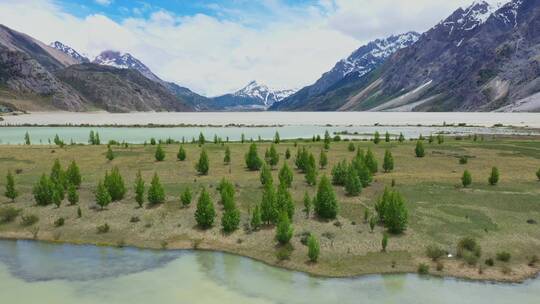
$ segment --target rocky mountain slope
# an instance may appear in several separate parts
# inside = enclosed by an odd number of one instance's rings
[[[413,44],[418,40],[420,34],[413,32],[409,32],[398,35],[394,35],[384,39],[378,39],[367,44],[354,51],[349,57],[340,61],[329,71],[325,73],[312,85],[305,87],[281,102],[274,105],[271,109],[280,110],[290,110],[299,108],[308,107],[312,98],[323,93],[336,84],[348,77],[353,78],[360,78],[382,65],[386,60],[389,57],[397,51]]]
[[[12,30],[4,26],[0,26],[0,104],[5,108],[22,110],[31,109],[52,109],[72,111],[80,111],[91,110],[98,108],[113,112],[140,111],[189,111],[194,109],[189,98],[184,98],[171,89],[173,84],[166,83],[159,79],[155,80],[150,79],[149,74],[143,75],[138,69],[109,67],[96,64],[84,63],[88,61],[84,57],[71,48],[60,43],[53,43],[51,48],[27,35]],[[192,96],[185,89],[182,94]],[[128,62],[134,64],[141,63],[133,60]]]
[[[540,90],[540,0],[515,0],[498,7],[494,7],[485,2],[475,1],[471,6],[457,10],[447,18],[423,34],[416,43],[395,53],[379,68],[359,78],[347,77],[326,91],[314,97],[308,103],[292,109],[328,110],[417,111],[482,111],[524,109],[528,111],[540,111],[540,104],[538,97]]]
[[[251,81],[247,86],[233,93],[212,98],[211,108],[218,110],[265,110],[272,106],[272,105],[281,101],[295,92],[294,90],[278,90],[272,89],[265,85],[257,83],[256,81]]]

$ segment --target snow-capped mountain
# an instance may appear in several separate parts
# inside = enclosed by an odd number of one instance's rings
[[[444,31],[449,37],[460,37],[464,35],[464,32],[469,32],[474,30],[486,22],[489,17],[503,5],[501,3],[494,5],[492,5],[485,1],[477,0],[467,7],[462,7],[453,12],[454,13],[434,27],[435,30]]]
[[[251,81],[248,85],[234,93],[233,94],[234,96],[251,98],[260,101],[264,105],[268,107],[274,103],[280,101],[294,93],[294,90],[278,90],[272,89],[267,86],[263,84],[260,84],[256,81]]]
[[[139,60],[130,54],[128,53],[121,53],[117,51],[107,50],[99,54],[93,61],[93,63],[101,65],[111,66],[116,68],[125,69],[133,69],[139,71],[143,75],[149,79],[158,82],[162,82],[162,80],[157,76],[145,65]]]
[[[51,42],[49,46],[54,48],[68,55],[80,63],[87,63],[91,61],[85,56],[79,53],[74,49],[67,45],[66,45],[59,41]]]
[[[293,90],[279,90],[270,88],[264,84],[260,84],[256,81],[252,81],[243,88],[233,93],[220,96],[213,98],[213,104],[214,108],[222,110],[232,109],[241,110],[255,109],[264,110],[276,103],[281,101],[296,92]]]
[[[403,34],[395,35],[382,39],[375,40],[359,48],[348,57],[339,61],[331,70],[325,73],[312,85],[305,87],[296,93],[273,106],[276,109],[290,107],[294,104],[298,105],[306,103],[310,98],[323,93],[334,85],[348,77],[359,78],[363,76],[382,65],[390,56],[399,50],[412,45],[419,39],[420,34],[411,31]]]

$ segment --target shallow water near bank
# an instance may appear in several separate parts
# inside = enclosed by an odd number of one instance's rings
[[[522,284],[506,284],[486,283],[412,275],[377,275],[346,279],[317,278],[305,274],[272,267],[250,259],[224,253],[196,251],[161,251],[130,248],[116,248],[81,245],[54,244],[38,242],[1,240],[0,245],[0,292],[5,303],[236,303],[491,303],[537,303],[540,296],[540,279],[530,280]]]

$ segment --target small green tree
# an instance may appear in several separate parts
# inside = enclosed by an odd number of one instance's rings
[[[111,204],[111,196],[109,192],[103,182],[100,180],[98,183],[97,188],[95,193],[95,197],[96,203],[100,206],[102,211],[110,202]]]
[[[498,183],[499,179],[499,171],[497,167],[493,167],[489,178],[488,179],[489,184],[492,185],[496,185]]]
[[[392,154],[389,150],[386,150],[385,152],[383,164],[383,168],[384,172],[391,172],[394,168],[394,160]]]
[[[14,177],[11,172],[12,171],[8,171],[6,178],[6,187],[5,196],[10,199],[13,203],[17,197],[19,194],[15,187],[15,181]]]
[[[52,196],[56,189],[55,185],[50,179],[50,178],[43,174],[38,182],[33,189],[33,195],[37,205],[44,206],[48,205],[52,203]]]
[[[326,130],[324,136],[324,149],[327,150],[330,148],[331,137],[329,132],[330,131]]]
[[[270,147],[269,151],[268,149],[268,154],[266,158],[266,163],[272,167],[270,168],[272,168],[278,164],[279,160],[279,155],[273,143]]]
[[[136,176],[135,184],[134,186],[135,196],[135,200],[140,208],[142,207],[144,203],[145,183],[142,177],[141,171],[139,170]]]
[[[425,156],[425,152],[422,141],[420,140],[418,140],[416,144],[415,151],[416,157],[421,158]]]
[[[353,142],[350,142],[348,145],[348,151],[353,152],[356,150],[356,147]]]
[[[207,154],[206,149],[203,148],[201,151],[200,155],[199,160],[196,165],[196,169],[199,174],[202,175],[208,175],[209,169],[209,159]]]
[[[291,155],[291,152],[289,148],[287,148],[285,153],[285,157],[287,160],[290,159]]]
[[[316,163],[314,156],[310,152],[307,163],[305,166],[305,178],[307,183],[312,186],[316,185],[317,181],[317,175],[318,175]]]
[[[377,130],[374,134],[373,141],[375,144],[379,144],[380,142],[380,134]]]
[[[332,184],[339,186],[344,186],[345,184],[346,179],[348,171],[348,166],[345,160],[342,160],[342,161],[336,164],[332,169]]]
[[[282,212],[279,217],[279,220],[276,229],[276,238],[280,244],[284,245],[285,244],[289,243],[289,242],[293,235],[293,229],[291,225],[290,220],[286,212]]]
[[[231,160],[231,152],[229,146],[226,146],[225,150],[224,163],[226,164],[230,164]]]
[[[383,253],[384,252],[386,252],[386,250],[388,243],[388,235],[387,233],[383,233],[383,237],[381,243]]]
[[[385,142],[388,142],[386,143],[390,142],[390,135],[388,131],[386,131],[385,136]]]
[[[192,195],[191,191],[189,187],[187,187],[181,194],[181,195],[180,199],[183,207],[188,207],[191,203],[192,199]]]
[[[370,231],[373,232],[376,224],[376,220],[374,216],[370,217],[369,221]]]
[[[297,168],[298,169],[305,174],[309,159],[309,154],[306,148],[304,147],[303,146],[301,150],[300,147],[297,151],[295,159],[295,164]]]
[[[109,161],[112,161],[115,157],[114,152],[112,150],[110,144],[107,148],[106,157]]]
[[[245,157],[245,162],[248,169],[252,171],[258,171],[261,167],[263,162],[262,161],[258,155],[256,143],[252,143],[249,148],[249,150]]]
[[[391,191],[387,201],[385,205],[384,214],[384,224],[390,233],[397,234],[402,233],[406,229],[408,221],[408,212],[403,199],[401,195],[396,191]]]
[[[266,184],[263,192],[261,204],[260,206],[261,210],[261,218],[264,223],[268,224],[277,222],[278,216],[276,205],[276,193],[274,188],[272,184]]]
[[[303,202],[304,206],[304,211],[306,215],[306,218],[309,218],[312,207],[312,200],[309,196],[308,192],[306,191],[304,194]]]
[[[118,168],[119,167],[114,167],[111,171],[111,173],[106,172],[104,179],[104,185],[107,189],[111,197],[112,201],[119,201],[123,199],[126,192],[125,184]]]
[[[403,134],[404,133],[400,133],[398,140],[401,144],[402,143],[405,141],[405,138]]]
[[[230,207],[226,208],[224,212],[221,220],[223,231],[227,233],[230,233],[238,229],[240,222],[240,212],[236,207],[234,204]]]
[[[324,219],[334,219],[337,215],[339,208],[336,196],[331,184],[329,180],[326,176],[323,176],[319,184],[317,193],[314,199],[314,207],[316,214],[320,217]]]
[[[177,159],[180,161],[185,161],[186,159],[186,152],[183,145],[180,145],[179,150],[177,154]]]
[[[68,184],[74,185],[76,188],[80,187],[82,180],[79,167],[78,166],[75,161],[72,161],[68,167],[66,171],[66,177]]]
[[[316,237],[312,234],[310,234],[307,240],[308,250],[308,256],[311,262],[315,263],[318,260],[320,251],[320,246],[318,241]]]
[[[355,171],[353,166],[350,166],[347,175],[345,182],[345,190],[347,195],[352,196],[357,196],[361,193],[362,189],[362,185],[356,171]]]
[[[254,209],[253,210],[250,225],[251,223],[251,229],[254,230],[258,230],[261,226],[262,224],[261,213],[259,205],[256,205]]]
[[[469,171],[467,170],[466,169],[463,173],[461,180],[462,182],[463,187],[467,187],[472,184],[472,177]]]
[[[205,144],[206,140],[204,134],[201,132],[200,132],[198,140],[198,144],[201,146]]]
[[[374,154],[370,148],[368,148],[364,160],[366,166],[372,174],[374,174],[378,172],[378,163],[376,159],[375,158]]]
[[[444,143],[444,136],[442,134],[438,134],[437,136],[437,140],[438,144],[440,144]]]
[[[78,203],[79,201],[79,194],[78,194],[76,186],[72,184],[71,183],[68,187],[67,194],[67,198],[70,204],[70,205],[74,205]]]
[[[282,185],[288,188],[290,188],[292,186],[293,178],[293,173],[292,171],[286,162],[285,161],[282,167],[279,172],[279,179],[280,185]]]
[[[149,204],[153,205],[160,204],[165,202],[165,191],[160,181],[159,177],[156,172],[154,175],[150,184],[147,197]]]
[[[321,150],[319,160],[319,165],[321,169],[325,169],[328,164],[328,159],[327,154],[325,150]]]
[[[275,144],[279,144],[281,142],[279,132],[276,131],[274,137],[274,142]]]
[[[273,184],[273,179],[272,174],[269,167],[265,164],[264,163],[260,172],[260,181],[262,185],[266,185],[267,183],[272,184]]]
[[[292,221],[294,215],[295,209],[295,205],[291,194],[286,186],[280,185],[278,188],[276,196],[276,207],[278,211],[278,213],[285,211],[289,217],[290,220]]]
[[[28,132],[26,132],[25,135],[24,139],[25,143],[25,145],[31,145],[31,143],[30,136]]]
[[[203,229],[207,229],[213,226],[216,215],[215,208],[214,210],[214,205],[207,190],[204,186],[199,197],[195,214],[195,218],[198,225]]]
[[[158,145],[155,152],[155,160],[159,162],[164,160],[165,158],[165,153],[161,145],[162,144],[158,144]]]

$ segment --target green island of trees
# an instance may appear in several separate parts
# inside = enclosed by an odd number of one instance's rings
[[[35,145],[26,132],[23,146],[0,145],[0,154],[11,161],[0,162],[0,167],[5,177],[0,181],[5,201],[0,201],[0,237],[10,235],[46,240],[113,245],[122,244],[153,248],[193,248],[214,249],[246,255],[270,263],[317,274],[342,276],[383,272],[421,272],[489,279],[507,279],[524,278],[533,273],[538,261],[540,232],[534,229],[538,223],[540,164],[531,147],[540,147],[534,139],[472,136],[456,138],[439,134],[416,140],[406,140],[403,134],[391,135],[383,130],[384,138],[377,132],[371,140],[344,139],[326,132],[307,139],[286,140],[276,134],[269,140],[243,138],[240,142],[224,141],[216,134],[212,143],[202,133],[191,141],[151,138],[143,145],[110,140],[105,148],[96,131],[90,133],[88,145],[67,144],[59,135],[48,145]],[[518,148],[519,154],[507,153],[508,145]],[[424,144],[429,146],[429,158],[424,149]],[[459,158],[470,160],[460,164]]]

